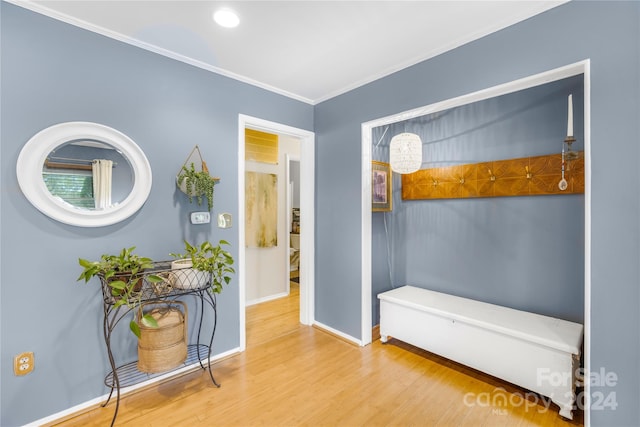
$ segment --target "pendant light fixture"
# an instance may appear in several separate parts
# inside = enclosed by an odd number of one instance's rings
[[[389,148],[390,162],[391,169],[396,173],[405,174],[416,172],[421,168],[422,162],[422,142],[419,136],[413,133],[402,133],[395,136],[391,139]]]

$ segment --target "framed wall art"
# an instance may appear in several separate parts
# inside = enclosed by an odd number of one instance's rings
[[[392,210],[392,172],[389,163],[387,163],[376,161],[372,161],[372,212],[384,212]]]
[[[245,193],[246,197],[245,206],[245,216],[246,226],[245,241],[246,247],[273,247],[277,246],[277,214],[278,210],[277,175],[275,174],[247,171],[245,174]]]

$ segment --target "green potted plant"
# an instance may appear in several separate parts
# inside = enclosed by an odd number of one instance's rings
[[[193,162],[191,162],[189,167],[184,165],[177,177],[177,184],[180,189],[188,195],[189,202],[193,202],[194,196],[199,206],[203,204],[203,198],[206,198],[209,212],[213,208],[214,186],[220,179],[211,176],[204,161],[202,163],[202,170],[197,171]]]
[[[143,270],[153,268],[153,262],[151,258],[140,256],[134,253],[136,246],[122,249],[118,254],[103,254],[99,261],[90,261],[79,257],[79,264],[83,269],[77,280],[84,280],[86,284],[92,277],[99,277],[102,284],[107,286],[114,300],[114,307],[125,305],[132,309],[139,307],[142,301]],[[143,315],[140,321],[147,327],[158,327],[155,319],[148,315]],[[130,322],[130,330],[139,338],[141,329],[135,319]],[[149,274],[143,277],[151,283],[157,283],[165,280],[157,275]]]
[[[225,285],[231,281],[231,275],[236,272],[232,266],[234,262],[233,258],[229,252],[221,246],[230,244],[226,241],[221,239],[217,245],[212,245],[210,242],[206,241],[199,245],[193,245],[185,240],[185,253],[172,253],[171,256],[177,258],[172,264],[172,269],[180,270],[176,272],[176,282],[173,286],[188,288],[195,288],[204,286],[210,277],[209,291],[213,293],[220,293]],[[186,271],[180,271],[184,269],[190,269]],[[204,278],[204,283],[200,281]]]

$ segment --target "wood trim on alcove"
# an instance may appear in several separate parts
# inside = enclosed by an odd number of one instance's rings
[[[402,200],[469,198],[573,194],[583,194],[585,185],[584,172],[584,154],[580,151],[577,159],[566,161],[565,178],[568,184],[565,191],[560,190],[558,184],[561,178],[562,155],[556,154],[503,160],[426,169],[409,174],[402,175]]]

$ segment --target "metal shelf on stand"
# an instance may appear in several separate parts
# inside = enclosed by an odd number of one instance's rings
[[[207,363],[206,358],[209,354],[207,345],[199,344],[194,344],[187,347],[187,358],[182,364],[171,370],[159,373],[146,373],[137,369],[137,361],[130,362],[120,366],[115,371],[121,388],[132,386],[167,374],[180,369],[191,366],[199,362],[202,368],[206,369],[203,363]],[[114,375],[113,371],[106,376],[104,381],[106,386],[112,388],[116,387]]]

